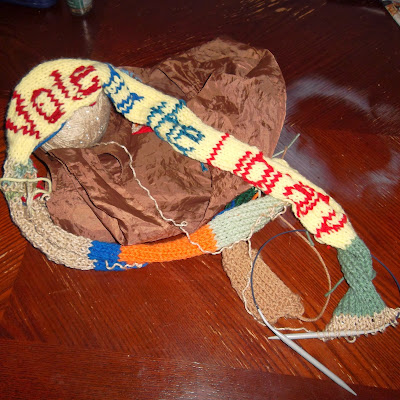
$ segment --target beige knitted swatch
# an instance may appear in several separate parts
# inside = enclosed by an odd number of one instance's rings
[[[275,323],[281,317],[298,318],[303,314],[304,310],[300,296],[293,293],[265,263],[259,256],[255,264],[254,277],[254,289],[257,302],[263,314],[270,323]],[[251,262],[249,258],[248,244],[245,242],[240,242],[229,249],[225,249],[222,253],[223,267],[231,281],[233,287],[245,305],[248,312],[258,321],[262,322],[253,301],[249,280],[250,280]],[[252,249],[252,261],[256,255],[256,251]]]

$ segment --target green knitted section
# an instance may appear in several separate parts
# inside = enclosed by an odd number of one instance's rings
[[[344,250],[338,248],[338,259],[341,265],[344,276],[350,287],[345,295],[341,300],[335,310],[334,315],[344,314],[358,316],[371,316],[382,311],[386,306],[376,290],[372,282],[376,274],[372,266],[372,261],[370,253],[363,241],[357,236],[352,242],[350,246]]]
[[[254,233],[263,228],[269,221],[277,216],[285,208],[285,203],[268,195],[258,199],[222,212],[213,218],[208,224],[213,233],[217,250],[222,249],[240,241],[248,239]]]
[[[248,202],[252,199],[257,192],[257,188],[252,187],[251,188],[244,192],[239,195],[235,198],[229,203],[225,206],[224,210],[228,210],[232,208]]]
[[[27,164],[17,163],[7,160],[4,165],[4,171],[13,171],[12,174],[7,176],[8,178],[27,179],[36,177],[36,170],[31,160],[29,159]],[[26,192],[25,183],[9,181],[5,178],[1,180],[0,187],[4,194],[7,200],[9,201],[16,197],[19,198]],[[36,183],[32,185],[35,187]]]

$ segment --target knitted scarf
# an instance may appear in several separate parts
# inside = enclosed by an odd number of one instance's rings
[[[315,236],[316,240],[336,248],[344,276],[350,287],[338,306],[328,329],[335,330],[351,329],[356,330],[379,328],[395,319],[395,311],[387,307],[376,291],[372,281],[375,275],[369,250],[358,236],[340,205],[321,189],[308,180],[282,160],[266,158],[257,148],[240,141],[228,133],[220,132],[205,124],[182,101],[166,95],[142,83],[109,64],[80,59],[61,59],[40,64],[21,80],[13,93],[6,119],[8,150],[2,187],[10,206],[12,216],[27,238],[55,261],[77,268],[114,269],[138,266],[154,261],[167,261],[196,256],[204,251],[215,252],[238,240],[242,240],[269,221],[267,217],[260,221],[260,210],[272,208],[276,211],[285,205],[290,205],[293,212],[307,230]],[[33,151],[59,132],[65,123],[78,108],[94,104],[101,90],[105,92],[117,110],[132,122],[150,126],[159,138],[166,141],[178,152],[213,167],[234,173],[269,196],[223,213],[190,236],[190,241],[185,238],[162,244],[124,246],[93,241],[66,233],[53,225],[43,202],[38,201],[28,209],[20,200],[24,185],[17,180],[37,177],[29,158]],[[33,221],[40,221],[43,229],[38,231]]]

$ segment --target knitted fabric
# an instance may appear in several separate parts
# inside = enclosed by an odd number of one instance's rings
[[[225,210],[228,210],[234,207],[236,207],[253,199],[254,195],[255,196],[257,192],[257,190],[253,187],[239,195],[228,204],[226,205]]]
[[[260,256],[255,263],[254,278],[254,289],[258,304],[265,317],[269,322],[274,323],[281,317],[294,318],[298,318],[304,313],[304,308],[300,300],[300,296],[293,293],[264,262]],[[246,306],[247,311],[262,324],[262,320],[257,311],[252,298],[249,282],[250,277],[251,261],[256,257],[256,251],[252,250],[250,260],[248,246],[245,242],[241,242],[230,248],[224,249],[222,253],[223,263],[223,267],[231,281],[232,286]]]
[[[373,275],[370,256],[365,244],[359,239],[340,205],[282,160],[268,159],[255,147],[241,142],[227,133],[220,132],[205,124],[185,106],[184,101],[175,99],[141,83],[124,72],[110,65],[89,60],[63,59],[43,63],[31,71],[17,86],[12,96],[6,120],[8,147],[8,165],[13,167],[6,169],[5,178],[12,176],[14,172],[29,164],[29,157],[33,150],[57,133],[77,109],[94,103],[102,89],[116,109],[132,122],[150,126],[159,138],[166,141],[178,152],[206,164],[233,173],[276,200],[290,204],[295,215],[309,232],[320,242],[338,248],[344,275],[351,288],[341,303],[337,313],[359,317],[365,313],[370,316],[384,312],[387,308],[371,284],[365,284],[365,280],[371,281]],[[174,244],[123,246],[94,242],[87,247],[83,246],[82,250],[98,269],[103,269],[110,265],[133,265],[151,261],[164,261],[194,256],[201,253],[200,248],[184,240]],[[203,250],[212,252],[232,241],[225,239],[219,223],[214,222],[207,225],[191,236],[192,241],[199,242]],[[12,213],[23,213],[14,195],[10,205]],[[41,248],[45,247],[36,235],[29,239]],[[77,251],[72,244],[68,249],[62,249],[61,253]],[[233,225],[237,228],[248,219],[242,216],[239,225],[237,220]],[[237,238],[249,233],[247,225]],[[57,239],[47,237],[52,246]],[[44,211],[39,207],[38,215],[42,218]],[[361,302],[369,305],[360,307]],[[61,263],[66,257],[59,257]],[[263,223],[258,222],[257,230]],[[60,237],[65,234],[57,231]],[[35,230],[40,235],[45,233]]]

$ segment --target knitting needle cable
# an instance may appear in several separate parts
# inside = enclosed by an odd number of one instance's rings
[[[267,320],[260,309],[258,304],[256,298],[254,290],[253,280],[255,265],[257,259],[259,255],[265,246],[274,239],[280,236],[288,233],[297,232],[305,232],[304,228],[296,230],[282,232],[274,236],[269,239],[261,246],[256,255],[252,263],[252,266],[250,278],[251,291],[254,303],[257,310],[261,318],[265,324],[279,339],[322,372],[333,381],[346,390],[356,396],[358,395],[341,379],[297,344],[285,335],[280,332],[273,327]]]

